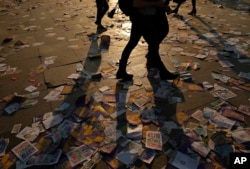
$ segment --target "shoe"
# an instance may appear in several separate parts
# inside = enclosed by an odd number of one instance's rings
[[[188,15],[192,15],[195,16],[196,14],[196,9],[193,9],[192,11],[188,13]]]
[[[128,80],[132,80],[133,79],[133,75],[131,74],[126,73],[128,72],[119,71],[119,69],[116,75],[116,79]]]
[[[161,80],[174,80],[179,79],[179,74],[175,74],[170,72],[160,72],[160,76]]]
[[[148,53],[145,57],[147,58],[146,67],[147,69],[156,68],[158,67],[156,61],[155,63],[155,59],[153,58],[149,58],[148,55]]]
[[[100,30],[106,30],[108,29],[104,27],[104,26],[100,24],[100,25],[97,26],[97,29]]]

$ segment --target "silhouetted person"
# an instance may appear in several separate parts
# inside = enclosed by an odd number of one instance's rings
[[[176,13],[177,14],[180,7],[186,0],[175,0],[177,1],[174,0],[174,2],[178,3],[177,4],[176,8],[172,11],[172,13]],[[192,8],[191,12],[187,13],[190,15],[196,15],[196,0],[192,0]]]
[[[161,60],[159,53],[159,48],[160,44],[165,37],[168,33],[169,29],[168,21],[165,12],[170,9],[168,5],[168,1],[165,3],[161,1],[134,0],[133,5],[138,11],[136,15],[130,17],[132,24],[130,39],[123,51],[120,61],[119,68],[116,75],[117,79],[131,80],[133,77],[133,75],[127,73],[126,68],[127,62],[130,54],[135,47],[142,36],[143,36],[145,40],[148,44],[147,64],[146,65],[148,69],[153,68],[158,68],[160,72],[160,76],[162,80],[175,79],[179,76],[169,72]]]
[[[104,15],[105,15],[109,8],[109,4],[108,4],[107,0],[96,0],[96,5],[97,9],[96,18],[95,24],[97,25],[97,29],[103,29],[101,30],[105,29],[106,31],[106,29],[102,24],[102,19]]]

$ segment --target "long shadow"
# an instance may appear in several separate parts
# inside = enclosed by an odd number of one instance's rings
[[[228,60],[233,63],[234,67],[235,68],[231,70],[235,72],[236,73],[238,73],[243,70],[248,70],[245,66],[245,68],[240,65],[239,62],[236,62],[236,59],[242,59],[247,58],[246,54],[241,52],[235,45],[226,44],[228,43],[227,39],[224,39],[219,32],[218,33],[214,27],[209,24],[202,18],[199,16],[193,16],[193,18],[194,18],[201,23],[206,27],[208,31],[207,33],[211,33],[213,36],[214,37],[210,37],[206,36],[206,34],[202,32],[196,27],[189,22],[185,22],[185,24],[189,27],[196,33],[199,38],[203,40],[208,42],[209,45],[217,50],[217,56],[223,60],[227,57],[227,61]],[[177,18],[181,20],[185,20],[182,15],[177,15]],[[242,81],[246,81],[248,80],[244,80]]]
[[[171,139],[172,142],[176,142],[176,145],[179,145],[180,137],[186,138],[185,134],[181,127],[182,123],[180,118],[177,117],[178,112],[177,111],[177,104],[180,102],[185,102],[183,94],[176,85],[177,81],[170,82],[166,81],[161,81],[158,79],[151,78],[149,77],[148,79],[149,83],[152,88],[154,102],[153,107],[158,111],[155,111],[157,116],[158,117],[156,122],[152,122],[155,123],[153,124],[159,127],[162,134],[163,140],[163,152],[166,152],[170,150],[170,149],[174,151],[180,150],[181,152],[181,146],[179,147],[177,146],[173,147],[173,146],[169,144]],[[149,164],[145,163],[141,161],[137,161],[135,165],[136,166],[140,168],[149,168],[147,169],[156,168],[162,168],[161,164],[163,164],[161,160],[165,161],[169,161],[169,157],[164,154],[158,154],[154,161]],[[165,132],[163,128],[166,127],[166,121],[168,124],[168,122],[176,124],[176,128],[178,128],[169,133]],[[166,137],[165,136],[169,137],[169,141]],[[171,126],[167,126],[168,129]],[[161,91],[160,93],[158,92]],[[166,97],[161,97],[164,96]],[[176,138],[179,137],[178,139]]]
[[[194,16],[193,18],[200,22],[202,24],[207,28],[209,34],[210,33],[214,36],[211,38],[206,36],[206,34],[202,32],[196,27],[189,22],[185,22],[186,25],[191,28],[191,30],[195,32],[199,38],[203,40],[208,42],[208,44],[219,52],[226,52],[230,55],[228,56],[226,56],[222,54],[218,53],[218,57],[221,59],[226,59],[233,63],[235,63],[236,66],[237,64],[236,59],[243,58],[247,58],[247,56],[239,50],[238,50],[236,46],[232,45],[228,45],[233,49],[229,51],[225,50],[228,47],[226,43],[227,41],[227,39],[223,38],[220,33],[216,31],[217,30],[213,28],[213,26],[208,23],[202,18],[199,16]],[[233,71],[236,73],[239,73],[239,71],[245,69],[249,71],[249,68],[245,67],[238,67],[239,70],[237,70],[235,66],[232,70]],[[222,159],[219,159],[222,165],[228,165],[227,157]],[[182,17],[176,17],[179,18],[179,19],[184,21],[186,19],[181,16]],[[243,80],[243,81],[248,82],[247,80]],[[183,148],[187,148],[185,146],[185,144]],[[182,149],[181,147],[183,146],[180,146],[181,150]],[[250,4],[248,3],[247,3],[248,5]],[[181,139],[184,140],[186,139]]]
[[[209,0],[215,4],[217,4],[225,6],[229,8],[233,8],[232,9],[246,12],[250,12],[250,2],[245,2],[248,0],[236,0],[238,1],[232,0]]]

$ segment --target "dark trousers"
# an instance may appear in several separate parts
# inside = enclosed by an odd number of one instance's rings
[[[101,21],[103,17],[106,13],[108,11],[109,7],[107,0],[96,0],[97,13],[96,16],[96,24],[101,24]]]
[[[165,38],[169,31],[169,27],[168,22],[166,15],[164,11],[157,11],[157,14],[155,15],[147,16],[143,16],[143,36],[145,40],[148,44],[148,58],[160,59],[159,56],[159,51],[160,45],[164,38]]]
[[[122,53],[121,60],[120,64],[122,64],[126,65],[129,57],[132,51],[137,45],[141,37],[143,37],[148,44],[148,59],[153,59],[157,62],[159,62],[160,61],[159,48],[162,41],[165,38],[169,31],[169,27],[167,17],[166,19],[165,11],[158,11],[156,15],[140,15],[140,14],[133,16],[129,17],[132,23],[130,38]]]
[[[139,41],[142,36],[142,30],[143,28],[141,22],[141,17],[137,15],[135,16],[131,16],[130,18],[132,25],[131,27],[130,38],[122,53],[121,60],[122,63],[127,64],[128,59],[132,51],[137,45]]]

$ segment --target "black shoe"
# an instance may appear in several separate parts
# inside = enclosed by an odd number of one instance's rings
[[[147,54],[145,57],[147,58],[146,67],[148,69],[155,68],[159,67],[158,66],[156,62],[155,59],[149,58]]]
[[[174,80],[179,78],[179,74],[175,74],[170,72],[160,72],[160,76],[161,80]]]
[[[192,11],[188,13],[188,15],[192,15],[195,16],[196,14],[196,9],[193,9]]]
[[[132,74],[128,74],[127,72],[118,71],[116,75],[117,80],[118,79],[127,80],[132,80],[133,79],[133,75]]]

